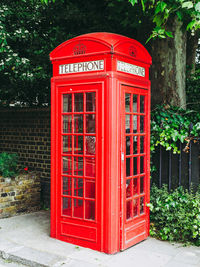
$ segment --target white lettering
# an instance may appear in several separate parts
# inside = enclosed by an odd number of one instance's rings
[[[135,65],[120,61],[117,61],[117,70],[120,71],[125,72],[131,74],[137,75],[138,76],[145,77],[145,68],[141,67]]]
[[[78,73],[82,72],[95,71],[104,70],[104,60],[98,60],[96,61],[83,62],[77,63],[73,63],[69,64],[59,65],[59,74],[63,74]]]

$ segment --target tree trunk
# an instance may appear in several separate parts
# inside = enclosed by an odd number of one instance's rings
[[[152,106],[155,106],[157,104],[167,104],[177,106],[184,108],[186,107],[186,94],[185,90],[186,68],[186,33],[182,29],[182,24],[176,17],[169,23],[168,30],[173,33],[174,38],[158,39],[153,42],[151,54],[153,63],[151,70],[152,92]]]

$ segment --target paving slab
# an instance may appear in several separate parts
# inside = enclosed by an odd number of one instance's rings
[[[173,244],[150,238],[122,252],[117,253],[114,255],[110,255],[64,242],[51,238],[50,237],[50,214],[47,210],[13,217],[12,218],[0,219],[0,266],[21,267],[25,266],[32,267],[48,266],[53,267],[123,267],[131,267],[135,266],[146,267],[200,267],[200,248],[191,246],[189,247],[184,247],[179,244]]]

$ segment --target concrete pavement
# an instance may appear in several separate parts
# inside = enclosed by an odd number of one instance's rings
[[[122,252],[113,255],[109,255],[56,240],[49,237],[50,215],[48,211],[40,211],[33,213],[12,217],[13,218],[0,219],[0,266],[21,267],[25,266],[36,267],[45,266],[60,267],[118,267],[135,267],[133,266],[147,267],[200,267],[200,248],[194,247],[184,247],[178,244],[173,245],[169,243],[150,238]]]

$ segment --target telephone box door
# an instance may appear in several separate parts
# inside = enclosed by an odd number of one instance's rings
[[[149,212],[146,203],[149,202],[149,130],[149,96],[147,90],[122,85],[122,153],[122,169],[121,176],[122,182],[122,211],[121,244],[121,250],[125,249],[143,240],[148,236],[149,228]]]
[[[101,250],[100,234],[101,224],[101,220],[100,216],[101,212],[101,178],[101,165],[99,162],[101,158],[101,150],[99,145],[101,133],[101,121],[99,116],[101,115],[101,84],[91,84],[89,85],[62,85],[58,86],[58,100],[58,118],[57,122],[58,132],[58,160],[58,177],[57,184],[58,188],[57,203],[58,218],[57,223],[57,231],[59,239],[79,245],[89,247],[94,249]]]

